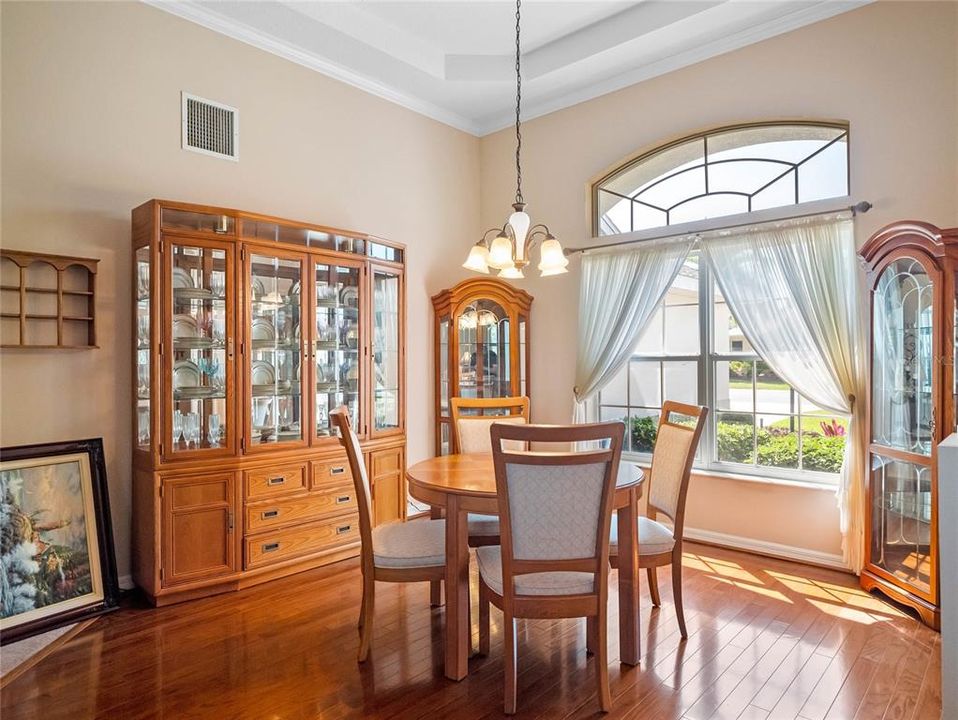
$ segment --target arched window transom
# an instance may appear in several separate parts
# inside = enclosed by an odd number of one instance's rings
[[[593,186],[593,230],[598,235],[609,235],[665,226],[849,195],[848,124],[780,122],[721,128],[682,139],[644,154],[611,172]]]

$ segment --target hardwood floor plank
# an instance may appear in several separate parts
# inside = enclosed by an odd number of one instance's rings
[[[0,699],[2,720],[144,720],[194,718],[201,720],[338,720],[365,718],[482,720],[502,717],[503,669],[500,613],[493,609],[491,655],[469,658],[469,675],[460,683],[443,677],[444,608],[430,609],[428,584],[378,584],[371,654],[367,664],[355,663],[360,583],[357,563],[344,562],[243,591],[157,609],[133,603],[99,621],[4,687]],[[856,578],[841,573],[688,543],[684,566],[684,591],[689,639],[680,641],[668,579],[662,577],[662,608],[652,609],[644,574],[639,622],[643,641],[641,665],[634,667],[619,664],[616,593],[609,598],[609,676],[614,705],[606,720],[853,720],[937,720],[940,713],[940,637],[900,611],[858,590]],[[595,658],[586,656],[584,622],[575,620],[533,620],[519,622],[519,716],[523,718],[580,720],[599,717],[595,688]],[[473,603],[473,634],[479,616]]]

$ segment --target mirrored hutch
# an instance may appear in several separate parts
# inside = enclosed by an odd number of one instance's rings
[[[132,211],[134,265],[133,434],[134,579],[157,605],[237,588],[358,554],[359,532],[350,468],[330,424],[329,411],[342,404],[348,406],[364,451],[377,523],[402,518],[405,512],[404,247],[380,238],[229,209],[153,200]]]
[[[489,398],[530,395],[529,317],[533,297],[526,292],[496,278],[477,278],[464,281],[435,295],[432,299],[434,311],[436,406],[435,448],[437,456],[453,453],[452,443],[450,397]]]
[[[956,430],[956,398],[958,394],[958,375],[955,364],[956,334],[958,246],[958,228],[944,231],[926,223],[900,222],[880,230],[862,247],[861,254],[868,271],[870,292],[871,392],[865,548],[865,565],[861,578],[863,588],[875,589],[917,610],[928,626],[939,627],[938,471],[937,444]]]

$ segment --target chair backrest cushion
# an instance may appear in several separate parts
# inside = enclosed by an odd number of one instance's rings
[[[602,510],[601,504],[607,468],[607,462],[575,465],[548,465],[506,464],[513,549],[513,556],[518,560],[548,560],[593,557],[596,553],[597,532]]]
[[[650,475],[649,503],[673,519],[675,518],[679,505],[689,454],[695,452],[696,434],[694,428],[662,423],[659,428],[654,449]]]
[[[501,423],[526,424],[526,419],[520,415],[503,415],[499,416],[477,416],[459,417],[457,425],[460,446],[459,453],[492,453],[492,448],[490,429],[492,424],[497,422]],[[508,440],[503,440],[503,449],[521,451],[525,449],[525,443]]]

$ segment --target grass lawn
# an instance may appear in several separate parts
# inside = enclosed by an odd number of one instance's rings
[[[759,381],[755,384],[757,389],[772,390],[788,391],[790,387],[786,384],[773,382]],[[752,385],[751,381],[747,380],[730,380],[729,385],[730,388],[741,389],[751,389]]]

